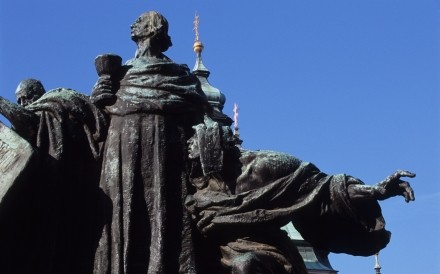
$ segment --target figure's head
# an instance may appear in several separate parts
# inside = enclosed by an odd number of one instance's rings
[[[172,46],[171,39],[168,33],[168,23],[165,17],[158,13],[154,11],[150,11],[142,14],[131,26],[131,37],[134,42],[138,43],[145,40],[150,39],[150,45],[155,47],[161,52],[165,52],[168,48]]]
[[[200,157],[200,152],[199,143],[197,137],[197,135],[195,135],[189,139],[188,142],[188,155],[189,159],[194,160]]]
[[[195,133],[188,141],[188,150],[190,159],[195,159],[199,158],[202,151],[216,149],[220,149],[223,151],[236,149],[237,142],[229,126],[222,126],[217,122],[216,122],[206,115],[204,118],[204,123],[193,126]]]
[[[33,79],[25,79],[27,80],[22,80],[19,84],[15,92],[17,103],[24,107],[34,102],[40,98],[45,92],[45,90],[42,84],[39,80]]]
[[[232,132],[228,126],[222,126],[217,122],[213,120],[206,115],[203,123],[193,126],[195,133],[188,141],[188,158],[194,160],[200,160],[201,165],[204,176],[214,172],[221,172],[223,165],[223,158],[225,152],[235,151],[237,148],[233,137]]]

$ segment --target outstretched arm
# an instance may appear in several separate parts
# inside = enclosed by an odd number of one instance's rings
[[[349,198],[354,201],[358,201],[370,199],[383,200],[399,195],[404,197],[406,202],[414,201],[415,199],[413,190],[408,182],[407,182],[400,179],[404,177],[413,178],[417,175],[408,171],[398,170],[384,180],[375,185],[369,186],[370,185],[351,184],[348,186],[348,190]]]
[[[13,103],[6,99],[0,96],[0,112],[4,117],[10,121],[15,131],[24,138],[30,141],[33,139],[36,133],[39,121],[39,119],[37,115],[31,111],[23,107]]]

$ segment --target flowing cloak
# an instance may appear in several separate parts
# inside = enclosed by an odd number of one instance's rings
[[[28,140],[34,152],[22,174],[5,193],[1,205],[0,235],[1,239],[0,252],[1,256],[0,273],[84,273],[91,272],[93,268],[93,244],[92,223],[91,207],[94,193],[98,190],[99,174],[99,141],[105,137],[106,123],[104,115],[91,103],[86,96],[70,89],[58,88],[48,92],[35,102],[27,106],[25,110],[33,114],[35,123],[26,124],[29,128],[34,127],[33,135],[19,132],[23,138]],[[25,175],[24,180],[19,179]]]
[[[107,127],[105,116],[96,106],[89,101],[89,97],[83,94],[70,89],[62,88],[58,88],[50,91],[45,94],[38,100],[26,107],[29,110],[39,116],[39,122],[38,129],[35,140],[35,145],[39,150],[44,152],[57,160],[69,157],[73,157],[72,154],[77,154],[78,148],[85,153],[80,157],[83,161],[90,158],[99,159],[100,153],[101,141],[105,138]],[[84,158],[86,153],[87,159]]]
[[[317,167],[310,163],[301,161],[289,155],[271,151],[255,151],[241,150],[235,163],[241,170],[233,186],[229,182],[229,187],[234,194],[211,190],[204,188],[187,197],[186,206],[198,222],[198,228],[209,238],[225,238],[219,243],[222,255],[222,264],[228,267],[236,256],[254,251],[262,252],[276,259],[288,273],[307,273],[302,260],[297,251],[286,243],[288,239],[279,228],[291,221],[306,241],[310,242],[316,248],[333,252],[367,256],[375,253],[386,246],[389,241],[390,233],[384,229],[385,223],[378,204],[374,199],[354,204],[349,199],[347,189],[348,184],[363,184],[360,180],[343,174],[331,176],[321,172]],[[228,163],[234,163],[233,159],[224,160],[224,171]],[[203,159],[204,151],[200,151]]]
[[[101,202],[103,230],[95,258],[95,273],[196,273],[189,215],[183,209],[184,198],[188,191],[188,182],[186,169],[187,149],[186,141],[192,133],[192,125],[201,122],[207,101],[200,88],[200,84],[185,65],[178,65],[169,60],[149,59],[142,57],[128,61],[125,66],[126,72],[120,83],[116,101],[113,105],[106,108],[111,117],[107,140],[104,148],[103,165],[100,186],[105,194],[110,200]]]

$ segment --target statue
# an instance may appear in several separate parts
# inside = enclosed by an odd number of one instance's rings
[[[205,123],[195,126],[195,134],[189,141],[189,156],[192,161],[191,181],[198,190],[194,195],[188,195],[186,204],[193,217],[197,222],[197,227],[211,242],[210,248],[217,248],[216,255],[223,266],[231,273],[307,273],[304,263],[298,252],[281,227],[291,222],[306,240],[319,249],[364,256],[375,254],[389,242],[389,232],[385,230],[385,224],[377,201],[400,195],[404,196],[406,202],[415,200],[413,191],[407,182],[400,180],[405,177],[413,178],[415,174],[405,171],[397,171],[383,181],[373,186],[364,185],[360,180],[348,175],[327,175],[310,163],[301,161],[287,154],[270,151],[251,151],[242,149],[234,144],[235,140],[229,127],[223,127],[206,116]]]
[[[26,173],[30,173],[25,183],[26,187],[19,192],[13,191],[13,186],[5,192],[4,201],[16,199],[10,211],[17,210],[28,216],[26,211],[18,209],[28,208],[36,219],[27,225],[28,230],[32,228],[32,233],[21,229],[17,223],[24,216],[11,216],[11,219],[1,217],[1,229],[11,228],[22,240],[18,242],[11,242],[11,246],[1,244],[0,253],[9,259],[1,262],[13,268],[13,273],[21,273],[21,268],[29,270],[29,265],[19,263],[24,260],[32,262],[32,273],[78,273],[85,269],[91,269],[93,265],[92,229],[94,220],[92,202],[95,198],[99,176],[99,163],[100,151],[105,135],[106,121],[102,112],[90,102],[87,96],[70,89],[62,88],[53,89],[46,93],[40,81],[33,79],[26,79],[18,85],[16,93],[18,105],[0,97],[0,111],[11,123],[16,133],[34,148],[35,153],[31,154]],[[34,188],[34,194],[30,198],[27,193]],[[0,206],[10,206],[6,202]],[[0,237],[9,237],[3,233]],[[70,270],[64,270],[68,264]],[[77,201],[80,196],[81,202]]]
[[[123,64],[120,56],[113,54],[101,54],[94,60],[98,78],[90,96],[65,88],[58,88],[46,92],[40,81],[33,79],[22,80],[16,91],[18,105],[0,97],[0,111],[11,123],[11,129],[0,123],[0,201],[0,273],[78,273],[117,274],[142,273],[283,273],[306,274],[305,266],[296,248],[280,228],[291,221],[305,239],[321,249],[358,255],[374,254],[388,244],[389,238],[377,201],[402,194],[407,202],[414,200],[413,189],[402,178],[415,176],[412,172],[398,171],[380,183],[370,186],[349,175],[327,175],[311,164],[282,153],[270,151],[251,151],[242,149],[237,134],[231,134],[230,121],[219,109],[213,110],[201,88],[200,80],[184,65],[177,64],[163,54],[171,45],[167,20],[156,11],[142,14],[131,26],[131,37],[137,46],[135,57]]]
[[[138,45],[135,57],[122,66],[113,78],[119,77],[120,81],[114,81],[106,73],[99,78],[90,98],[110,116],[110,123],[104,151],[100,186],[106,196],[111,199],[111,203],[101,203],[103,230],[95,258],[95,273],[196,273],[190,218],[184,207],[184,200],[189,190],[190,185],[187,174],[186,142],[192,134],[192,126],[202,121],[208,105],[197,78],[191,74],[187,66],[176,64],[163,54],[171,45],[167,20],[157,12],[148,12],[141,15],[132,25],[131,38]]]

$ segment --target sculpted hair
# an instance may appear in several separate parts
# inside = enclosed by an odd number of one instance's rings
[[[168,34],[168,29],[169,27],[167,19],[159,13],[154,11],[150,11],[145,13],[141,15],[142,20],[146,20],[149,30],[151,34],[150,38],[152,42],[158,47],[161,52],[165,52],[168,48],[172,46],[171,38]]]
[[[34,79],[25,79],[20,82],[16,90],[16,93],[21,90],[25,89],[32,94],[37,96],[40,97],[45,93],[45,89],[41,82],[41,81]]]

